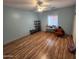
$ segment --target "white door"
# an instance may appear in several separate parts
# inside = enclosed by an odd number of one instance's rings
[[[74,43],[76,46],[76,16],[74,17],[73,28],[73,37]]]

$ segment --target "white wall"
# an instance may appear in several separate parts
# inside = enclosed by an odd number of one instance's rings
[[[15,8],[11,8],[6,6],[4,6],[4,13],[3,13],[4,15],[3,19],[4,18],[3,22],[4,22],[3,26],[4,24],[4,34],[3,32],[4,36],[3,34],[4,38],[3,36],[4,40],[4,44],[14,40],[21,37],[29,34],[29,30],[33,29],[34,28],[33,24],[34,22],[32,21],[37,20],[41,20],[41,25],[42,31],[45,31],[45,28],[48,22],[47,21],[47,16],[50,15],[58,15],[58,21],[59,25],[61,25],[63,29],[64,29],[66,33],[71,34],[72,33],[72,29],[73,25],[72,26],[73,20],[73,18],[75,7],[72,6],[72,7],[65,8],[53,10],[47,12],[41,13],[36,13],[32,11],[20,10]]]
[[[67,34],[72,34],[73,20],[74,15],[75,11],[75,6],[72,6],[70,7],[59,9],[53,10],[46,12],[38,14],[39,19],[41,19],[41,23],[43,23],[41,25],[42,31],[45,31],[47,23],[48,23],[48,20],[47,22],[48,18],[47,19],[48,15],[58,15],[58,22],[60,26],[64,29]]]
[[[4,38],[3,36],[4,40],[4,44],[5,44],[16,39],[29,34],[29,30],[33,29],[34,28],[34,24],[33,26],[34,22],[32,21],[37,20],[38,20],[36,15],[38,15],[34,12],[30,11],[26,11],[13,8],[7,7],[8,6],[4,6],[4,14],[3,12],[4,16],[3,19],[4,17],[3,21],[4,23],[3,24],[4,28],[3,26],[4,30],[4,34],[3,32],[4,36],[3,34]]]

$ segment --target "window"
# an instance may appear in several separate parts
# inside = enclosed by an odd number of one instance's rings
[[[56,15],[52,16],[48,16],[48,26],[54,26],[52,25],[58,26],[58,16]]]

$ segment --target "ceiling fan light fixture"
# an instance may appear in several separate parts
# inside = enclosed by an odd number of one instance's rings
[[[44,10],[42,8],[38,8],[37,10],[38,12],[42,12]]]
[[[39,6],[38,5],[37,10],[38,12],[42,12],[46,10],[46,7],[42,6],[41,7]]]
[[[43,0],[38,0],[36,4],[36,7],[38,12],[43,12],[45,9],[46,7],[42,4],[44,4]]]

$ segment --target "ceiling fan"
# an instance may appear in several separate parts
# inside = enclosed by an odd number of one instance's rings
[[[52,4],[52,2],[60,2],[65,0],[33,0],[37,10],[38,11],[40,12],[45,11],[49,9],[54,8],[54,9],[56,8],[51,6]]]
[[[50,3],[45,2],[45,0],[34,0],[34,3],[36,7],[37,11],[41,12],[45,10],[46,10],[46,9],[49,4]]]

